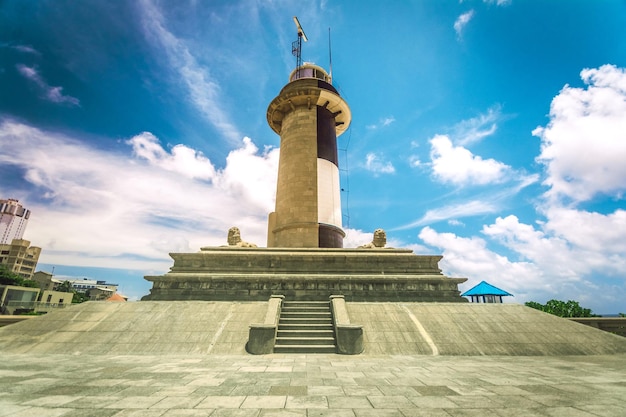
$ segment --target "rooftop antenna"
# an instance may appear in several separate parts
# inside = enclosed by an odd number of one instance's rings
[[[332,83],[332,60],[331,41],[331,29],[329,26],[328,31],[328,40],[329,46],[328,44],[329,52],[329,77]]]
[[[294,15],[293,19],[297,29],[298,35],[298,39],[292,43],[292,53],[296,58],[297,61],[296,66],[296,79],[300,78],[300,68],[302,65],[302,43],[303,39],[306,43],[308,40],[303,30],[297,17]]]

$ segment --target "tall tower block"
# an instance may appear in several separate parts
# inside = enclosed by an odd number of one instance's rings
[[[12,199],[0,199],[0,244],[11,244],[13,239],[22,239],[26,227],[31,213],[30,210],[26,209],[20,204],[18,200]]]
[[[324,69],[314,64],[304,63],[290,74],[289,82],[269,105],[267,115],[268,124],[280,137],[280,152],[275,211],[269,214],[267,247],[308,248],[342,248],[345,234],[342,228],[342,223],[337,146],[337,137],[346,131],[351,121],[351,112],[346,102],[332,85],[330,76]]]

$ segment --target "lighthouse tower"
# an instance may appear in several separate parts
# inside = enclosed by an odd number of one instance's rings
[[[337,146],[337,137],[347,130],[351,120],[350,110],[346,102],[332,85],[330,76],[325,70],[315,64],[305,63],[296,68],[290,75],[289,82],[269,105],[267,115],[268,124],[280,137],[280,154],[275,211],[269,214],[267,247],[308,248],[342,248],[345,234],[342,229],[342,223]]]
[[[319,66],[301,61],[301,46],[306,37],[298,21],[294,18],[298,31],[298,39],[291,47],[298,61],[287,83],[269,105],[266,114],[268,124],[280,137],[280,152],[275,209],[269,216],[267,248],[230,241],[228,246],[208,246],[195,253],[169,253],[175,261],[169,272],[161,276],[145,276],[154,286],[142,300],[267,300],[271,297],[296,301],[335,301],[342,297],[347,301],[397,301],[466,302],[457,287],[467,278],[451,278],[444,276],[438,266],[441,255],[415,255],[411,249],[388,248],[375,244],[352,248],[343,248],[344,233],[342,223],[337,144],[337,138],[347,130],[351,121],[351,110],[332,84],[331,75]],[[258,327],[262,338],[273,348],[278,329],[266,323]],[[266,318],[276,317],[276,310],[269,310]],[[275,299],[269,303],[275,309],[281,302]]]

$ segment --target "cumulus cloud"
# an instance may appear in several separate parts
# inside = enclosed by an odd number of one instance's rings
[[[541,139],[542,144],[541,153],[536,160],[545,165],[548,175],[543,183],[551,188],[546,195],[550,198],[566,197],[576,202],[586,201],[600,194],[621,197],[626,187],[626,106],[626,70],[612,65],[605,65],[596,69],[584,69],[580,75],[587,87],[577,88],[566,85],[553,100],[550,109],[550,121],[546,127],[540,127],[534,130],[533,134]]]
[[[534,288],[538,290],[545,290],[550,288],[550,282],[545,279],[544,272],[533,263],[524,261],[512,262],[508,258],[488,249],[486,240],[478,237],[461,237],[451,233],[439,233],[429,227],[424,227],[418,236],[428,245],[443,249],[443,259],[440,264],[443,270],[447,275],[455,277],[466,277],[475,283],[485,280],[501,288],[513,293],[523,299],[528,288]]]
[[[626,269],[626,216],[626,211],[620,208],[612,213],[606,214],[556,206],[548,208],[545,213],[547,221],[544,225],[545,231],[566,240],[575,248],[587,254],[586,258],[594,258],[585,260],[587,264],[596,266],[619,275]],[[606,268],[602,265],[606,263]]]
[[[29,67],[23,64],[17,64],[16,67],[19,73],[24,77],[35,84],[40,90],[44,99],[59,104],[66,104],[72,106],[80,106],[80,102],[77,98],[62,94],[63,87],[57,86],[50,86],[48,84],[34,67]]]
[[[462,285],[466,290],[483,280],[512,293],[516,297],[509,301],[521,303],[528,301],[537,301],[544,302],[552,298],[565,300],[569,299],[578,300],[583,306],[591,307],[597,313],[608,313],[606,305],[616,306],[622,303],[623,284],[617,281],[606,283],[596,279],[592,282],[586,278],[589,274],[605,272],[602,264],[610,260],[611,256],[594,258],[597,253],[586,253],[579,248],[573,247],[565,240],[521,223],[514,215],[503,218],[498,218],[495,223],[484,228],[485,235],[504,244],[513,250],[514,254],[522,254],[522,259],[512,259],[489,249],[486,239],[478,237],[461,237],[452,233],[440,233],[429,227],[423,229],[418,236],[428,245],[442,249],[443,258],[439,265],[447,276],[468,278],[468,282]],[[623,268],[623,253],[621,263],[613,269]],[[589,297],[592,292],[594,298]]]
[[[462,38],[463,32],[466,26],[474,16],[474,10],[471,10],[467,12],[460,15],[456,20],[453,26],[459,40]]]
[[[476,185],[482,185],[502,182],[505,178],[506,174],[510,172],[510,167],[493,159],[484,159],[479,156],[474,155],[466,148],[459,146],[454,146],[448,136],[444,135],[437,135],[430,140],[431,146],[431,155],[433,174],[437,180],[447,183],[451,183],[457,185],[471,184]]]
[[[99,150],[67,135],[37,129],[19,122],[5,120],[0,123],[0,166],[18,175],[34,188],[28,195],[23,187],[11,188],[11,183],[0,184],[0,194],[18,198],[33,212],[25,238],[44,248],[40,262],[73,265],[79,262],[92,266],[166,270],[171,264],[167,254],[171,251],[197,251],[201,246],[225,244],[227,228],[237,225],[241,229],[245,239],[263,246],[266,240],[267,214],[273,205],[279,149],[267,149],[261,153],[247,137],[228,155],[224,169],[216,170],[213,163],[196,150],[178,144],[166,151],[152,134],[145,132],[127,140],[128,153],[116,153]],[[242,180],[250,175],[249,166],[260,174],[252,181]]]
[[[373,172],[376,174],[391,174],[395,172],[395,169],[391,162],[387,161],[383,161],[381,156],[377,155],[374,153],[368,153],[366,156],[365,168],[369,171]]]
[[[163,169],[181,174],[188,178],[196,178],[210,181],[215,179],[216,175],[216,171],[212,163],[202,153],[181,144],[174,146],[169,153],[161,145],[156,137],[149,132],[144,132],[125,142],[132,146],[134,155],[139,158],[144,159],[152,165]]]
[[[167,29],[165,19],[158,7],[149,0],[141,0],[142,23],[147,37],[154,45],[159,54],[164,53],[169,63],[186,88],[189,95],[190,100],[202,115],[229,140],[231,144],[236,145],[242,136],[230,120],[229,116],[224,112],[221,98],[219,85],[211,76],[208,69],[199,64],[185,43]]]
[[[589,277],[600,274],[623,278],[623,272],[626,267],[625,244],[623,243],[626,238],[626,212],[619,210],[615,214],[605,215],[569,209],[556,209],[548,214],[548,220],[538,228],[520,222],[518,218],[512,215],[496,219],[495,223],[483,228],[484,233],[540,268],[548,279],[558,286],[577,285],[578,291],[587,284]],[[579,297],[587,298],[583,290]],[[585,220],[586,224],[578,223]]]

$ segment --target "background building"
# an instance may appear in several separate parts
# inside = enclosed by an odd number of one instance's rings
[[[17,274],[24,279],[32,279],[41,252],[41,248],[33,246],[30,246],[30,241],[22,239],[13,239],[10,244],[0,244],[0,264],[5,265],[11,271]]]
[[[118,284],[107,283],[106,281],[102,280],[98,280],[86,278],[63,278],[60,280],[71,282],[72,288],[78,292],[85,293],[91,290],[99,289],[100,290],[107,290],[113,293],[117,292]]]
[[[25,209],[16,199],[0,199],[0,244],[10,244],[15,239],[22,239],[26,227],[30,216],[30,210]]]
[[[41,251],[41,247],[30,246],[30,241],[22,239],[31,213],[31,212],[25,208],[15,199],[0,199],[0,264],[5,265],[11,271],[17,274],[24,279],[32,279]]]

